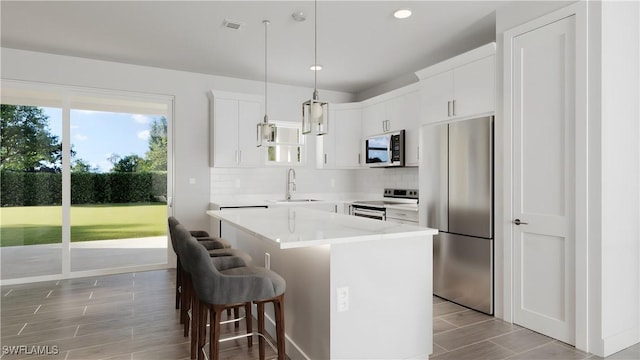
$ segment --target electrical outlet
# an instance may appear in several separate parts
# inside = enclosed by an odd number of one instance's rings
[[[264,258],[264,265],[265,269],[270,269],[270,253],[265,253]]]
[[[340,287],[336,289],[337,307],[337,311],[340,312],[348,311],[349,309],[349,288],[345,286],[346,287]]]

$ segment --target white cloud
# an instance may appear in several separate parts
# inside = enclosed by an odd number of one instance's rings
[[[75,137],[76,140],[83,141],[85,141],[89,138],[85,135],[81,134],[76,134]]]
[[[150,136],[150,131],[148,130],[145,130],[138,132],[137,137],[142,140],[148,140]]]
[[[150,124],[152,119],[148,116],[139,114],[133,114],[132,117],[135,122],[142,124]]]

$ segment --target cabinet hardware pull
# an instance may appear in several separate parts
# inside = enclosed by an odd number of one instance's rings
[[[361,155],[362,154],[358,153],[358,164],[361,164]]]
[[[451,101],[448,101],[447,106],[448,113],[448,117],[452,116],[451,115]]]
[[[324,157],[324,164],[327,164],[327,155],[325,152]]]
[[[452,102],[453,116],[456,116],[456,108],[455,103],[456,105],[456,100],[453,100]]]

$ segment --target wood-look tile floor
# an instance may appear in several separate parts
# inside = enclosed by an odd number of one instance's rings
[[[173,270],[153,271],[7,286],[0,288],[1,359],[55,359],[110,360],[167,359],[176,360],[189,359],[189,339],[182,336],[182,329],[174,302],[175,274]],[[533,360],[601,359],[596,356],[579,351],[572,347],[542,335],[434,297],[434,352],[431,359],[480,360],[518,359]],[[248,349],[245,339],[222,343],[221,359],[258,359],[257,346]],[[607,358],[619,360],[640,360],[640,344]],[[236,333],[231,324],[223,326],[223,336],[243,332],[243,324]],[[5,354],[11,349],[20,349],[21,355]],[[267,358],[275,358],[275,353],[267,346]],[[35,355],[38,350],[49,354]]]
[[[178,312],[175,308],[175,271],[171,270],[153,271],[7,286],[1,288],[0,308],[2,359],[79,359],[86,360],[101,359],[116,360],[169,359],[174,360],[189,359],[189,338],[183,337]],[[258,359],[258,345],[248,348],[244,339],[221,343],[221,359]],[[222,337],[245,332],[243,323],[236,332],[232,324],[222,325]],[[275,352],[267,346],[267,358],[275,358]],[[12,349],[23,354],[6,354]],[[39,351],[45,354],[38,356],[34,354]],[[21,350],[11,346],[24,346]]]
[[[433,301],[434,318],[433,323],[434,336],[433,341],[434,352],[430,359],[439,360],[499,360],[503,359],[524,360],[578,360],[585,359],[594,360],[603,358],[580,351],[571,346],[551,338],[513,324],[510,324],[495,318],[466,308],[434,296]],[[640,360],[640,343],[632,347],[606,358],[620,360]]]

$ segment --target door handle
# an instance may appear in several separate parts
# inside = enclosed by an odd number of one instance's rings
[[[516,219],[512,222],[516,225],[528,225],[528,223],[526,222],[522,222],[520,219]]]

